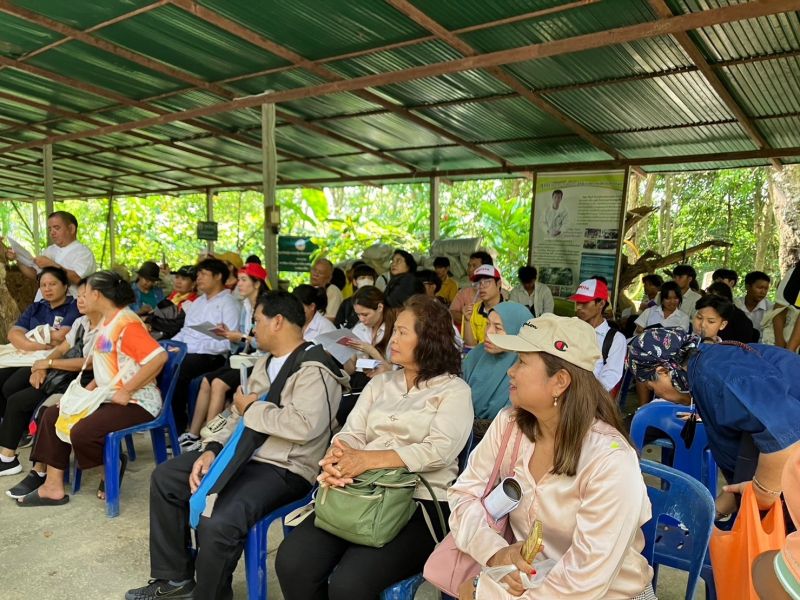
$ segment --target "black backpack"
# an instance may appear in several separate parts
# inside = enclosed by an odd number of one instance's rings
[[[610,328],[603,341],[601,352],[604,366],[606,363],[615,338],[616,334],[621,332],[621,330],[615,322],[607,321]]]

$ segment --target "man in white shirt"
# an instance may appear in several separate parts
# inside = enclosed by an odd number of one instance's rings
[[[769,291],[771,279],[766,273],[759,271],[754,271],[747,274],[744,280],[746,292],[745,296],[736,298],[734,301],[736,306],[746,313],[752,322],[754,327],[761,333],[763,330],[762,324],[765,314],[773,309],[773,303],[766,298]]]
[[[596,333],[598,345],[601,350],[601,357],[596,363],[594,373],[596,378],[606,390],[613,393],[622,380],[627,346],[625,336],[615,328],[611,327],[603,315],[609,300],[608,285],[599,279],[590,279],[581,283],[576,293],[568,298],[576,303],[576,316],[594,327]]]
[[[675,267],[672,275],[673,279],[681,289],[682,299],[679,309],[686,314],[692,319],[695,312],[695,306],[697,302],[702,296],[701,294],[692,289],[691,285],[697,278],[697,274],[694,268],[686,264],[682,264]],[[660,297],[656,300],[660,305]]]
[[[49,215],[47,220],[48,234],[52,244],[46,248],[43,254],[34,258],[35,268],[18,263],[21,272],[30,279],[35,279],[38,273],[45,267],[58,267],[65,270],[70,284],[70,293],[73,297],[77,298],[77,284],[83,278],[96,271],[96,263],[90,248],[77,241],[78,222],[74,215],[65,211],[56,211]],[[16,254],[10,249],[6,254],[9,260],[16,260]],[[41,292],[37,290],[36,301],[41,300]]]
[[[328,304],[324,315],[332,322],[335,321],[338,310],[342,303],[343,299],[341,291],[337,286],[331,283],[334,267],[330,260],[323,258],[319,258],[312,266],[310,274],[310,284],[315,287],[325,288],[328,300]]]
[[[197,265],[196,286],[201,295],[190,304],[184,305],[185,317],[183,328],[174,336],[173,340],[186,343],[188,351],[180,369],[173,399],[172,407],[179,433],[184,430],[188,421],[187,409],[190,383],[194,378],[217,369],[224,365],[230,349],[230,343],[227,338],[208,335],[192,328],[201,324],[224,325],[230,330],[238,330],[241,305],[224,286],[230,273],[225,263],[217,259],[211,258],[202,261]]]
[[[538,273],[536,268],[532,266],[524,266],[519,268],[518,273],[518,277],[520,284],[512,289],[509,296],[509,300],[523,305],[528,307],[534,317],[538,317],[545,313],[553,313],[554,309],[554,301],[551,291],[547,285],[536,281]]]
[[[562,233],[567,219],[568,213],[567,208],[562,205],[563,197],[563,193],[560,189],[552,192],[552,203],[546,210],[544,219],[545,229],[550,237],[558,237]]]

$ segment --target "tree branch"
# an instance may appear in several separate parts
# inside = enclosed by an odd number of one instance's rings
[[[623,264],[620,276],[620,289],[623,289],[629,285],[640,275],[654,272],[654,271],[682,261],[691,256],[711,247],[731,247],[732,243],[722,240],[708,240],[686,249],[671,253],[665,256],[662,256],[651,250],[646,251],[634,264],[627,263],[627,258],[623,256]]]

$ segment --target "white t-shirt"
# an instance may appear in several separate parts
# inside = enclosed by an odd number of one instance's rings
[[[544,222],[546,231],[549,236],[554,237],[560,235],[563,231],[567,218],[568,213],[567,209],[562,201],[558,208],[554,208],[550,203],[545,213]]]
[[[645,328],[659,324],[663,327],[678,328],[688,331],[690,324],[690,319],[688,315],[680,310],[674,311],[670,316],[665,318],[661,306],[657,305],[649,308],[642,312],[636,320],[635,325]]]
[[[280,357],[273,356],[269,362],[267,369],[267,373],[270,383],[274,382],[283,366],[291,353]]]
[[[745,297],[737,297],[734,301],[735,305],[743,311],[750,319],[753,324],[754,328],[760,332],[763,330],[762,322],[765,314],[773,309],[773,303],[765,298],[758,303],[752,311],[748,310],[745,301]]]
[[[96,271],[96,264],[94,256],[89,248],[76,240],[66,246],[62,247],[51,245],[44,251],[43,256],[47,257],[65,269],[73,271],[82,278]],[[69,288],[71,296],[77,297],[77,286],[71,284]],[[37,290],[36,301],[41,300],[41,292]]]

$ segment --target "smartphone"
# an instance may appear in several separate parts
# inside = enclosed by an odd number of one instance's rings
[[[356,370],[371,370],[377,368],[381,363],[381,361],[373,359],[363,358],[359,358],[356,363]]]
[[[248,374],[247,372],[248,368],[246,364],[242,364],[239,368],[240,374],[240,384],[244,395],[248,395]]]

